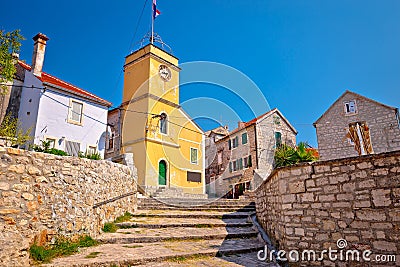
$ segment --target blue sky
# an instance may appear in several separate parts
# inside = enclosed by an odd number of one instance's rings
[[[163,13],[156,19],[156,29],[182,63],[194,61],[208,61],[222,63],[237,69],[246,75],[261,89],[271,108],[278,107],[299,132],[298,141],[307,141],[316,147],[315,131],[312,124],[344,91],[348,89],[395,107],[400,107],[400,1],[396,0],[303,0],[208,0],[198,1],[176,0],[158,0],[158,8]],[[11,1],[3,1],[0,28],[7,30],[20,29],[27,40],[23,44],[20,57],[30,63],[33,44],[31,38],[39,31],[50,37],[47,48],[44,70],[94,93],[118,105],[121,101],[122,91],[122,80],[121,71],[125,56],[135,47],[130,43],[136,44],[149,29],[151,0],[147,0],[143,18],[138,22],[145,0],[97,1],[55,1],[42,0],[39,5],[33,1],[19,1],[17,6]],[[245,103],[219,86],[202,84],[193,84],[181,87],[181,102],[206,97],[224,102],[232,107],[242,120],[250,120],[254,116]],[[237,118],[216,110],[215,118],[232,127],[236,125]],[[214,110],[203,103],[201,108],[188,104],[187,113],[198,113],[198,109]],[[204,130],[215,125],[206,120],[198,120]],[[133,36],[137,27],[137,35]]]

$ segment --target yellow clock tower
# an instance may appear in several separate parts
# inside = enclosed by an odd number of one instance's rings
[[[180,189],[173,191],[189,194],[205,194],[204,165],[204,133],[183,110],[179,103],[179,75],[178,58],[150,43],[127,56],[124,67],[124,81],[123,102],[121,106],[121,153],[133,153],[134,163],[138,171],[138,184],[150,194],[154,193],[160,187]]]

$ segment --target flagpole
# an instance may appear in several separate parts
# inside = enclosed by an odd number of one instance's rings
[[[154,40],[154,15],[155,9],[154,11],[155,5],[154,7],[154,2],[153,0],[152,7],[151,17],[152,19],[151,28],[151,32],[150,43],[153,44]]]

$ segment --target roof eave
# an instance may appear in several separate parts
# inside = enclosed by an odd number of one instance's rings
[[[56,89],[63,92],[68,93],[72,95],[75,95],[100,105],[105,106],[108,108],[112,106],[112,103],[105,100],[103,101],[99,100],[95,98],[90,97],[84,94],[77,93],[57,85],[47,82],[42,82],[45,86],[47,85]]]

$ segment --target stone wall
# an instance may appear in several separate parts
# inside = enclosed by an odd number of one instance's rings
[[[259,188],[256,192],[256,204],[258,220],[278,248],[288,251],[293,249],[302,250],[311,249],[320,251],[329,247],[336,249],[336,241],[341,238],[346,239],[348,243],[348,249],[370,249],[375,254],[397,254],[397,264],[400,264],[400,151],[375,155],[304,164],[275,170]],[[335,266],[333,262],[306,262],[304,266],[314,265]],[[337,262],[336,266],[349,266],[343,263]],[[362,266],[369,266],[365,262]]]
[[[3,266],[29,266],[28,249],[33,242],[44,243],[57,235],[73,236],[82,234],[86,234],[95,237],[99,234],[104,223],[113,220],[127,211],[133,212],[137,205],[135,196],[136,188],[135,176],[129,167],[106,161],[96,161],[71,157],[63,157],[8,148],[0,150],[0,191],[1,196],[0,205],[0,260]]]

